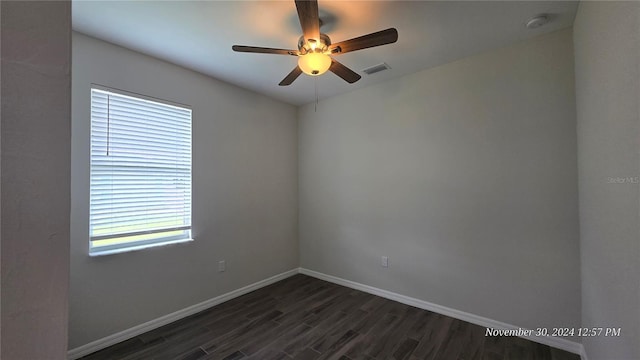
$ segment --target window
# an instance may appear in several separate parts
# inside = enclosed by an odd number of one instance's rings
[[[191,109],[184,107],[111,90],[93,87],[91,91],[91,149],[90,182],[90,255],[99,255],[127,251],[157,245],[191,240],[191,142],[192,114]]]

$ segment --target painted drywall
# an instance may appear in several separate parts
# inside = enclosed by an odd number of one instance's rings
[[[2,95],[1,142],[1,267],[2,307],[1,316],[2,350],[0,359],[65,359],[67,349],[67,302],[69,283],[69,215],[71,79],[71,5],[69,1],[42,2],[1,1],[1,91]]]
[[[576,143],[572,35],[569,29],[328,99],[302,107],[299,111],[299,231],[302,267],[515,325],[532,328],[573,327],[580,325],[580,291]],[[389,268],[381,267],[381,256],[389,256]]]
[[[296,111],[294,107],[153,58],[79,34],[73,33],[72,131],[72,197],[70,320],[70,348],[74,348],[220,295],[298,266],[297,217],[297,130]],[[101,257],[88,257],[88,241],[90,93],[91,83],[107,86],[193,106],[193,242]],[[217,272],[218,260],[226,259],[226,272]]]
[[[589,359],[640,359],[640,192],[639,188],[640,160],[640,2],[593,2],[589,1],[580,3],[574,26],[575,67],[579,179],[582,292],[582,325],[586,327],[612,327],[621,329],[621,337],[600,336],[585,338],[583,342]]]

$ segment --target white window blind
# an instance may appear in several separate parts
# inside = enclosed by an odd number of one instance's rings
[[[191,109],[105,90],[93,88],[91,92],[91,150],[90,183],[90,253],[115,252],[169,242],[175,242],[190,239],[191,221],[191,160],[192,118]]]

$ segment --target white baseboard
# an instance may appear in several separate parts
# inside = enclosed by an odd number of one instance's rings
[[[224,302],[292,276],[298,273],[300,269],[296,268],[243,287],[213,298],[175,312],[133,327],[117,333],[70,350],[68,352],[68,359],[74,360],[110,346],[129,339],[165,325],[183,318],[194,314]]]
[[[511,329],[516,330],[524,327],[519,327],[458,310],[392,292],[378,288],[307,269],[301,267],[299,272],[306,275],[358,290],[382,297],[422,309],[427,310],[471,323],[488,328],[503,329]],[[555,337],[523,336],[523,338],[573,353],[581,355],[583,360],[587,360],[582,344],[561,338]]]

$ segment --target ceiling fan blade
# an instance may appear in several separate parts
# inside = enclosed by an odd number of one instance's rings
[[[332,58],[332,62],[329,70],[349,83],[354,83],[362,78],[361,76],[339,62]]]
[[[380,31],[366,35],[351,39],[336,43],[330,45],[329,49],[333,55],[336,55],[372,47],[393,43],[397,41],[398,37],[398,31],[394,28],[390,28],[385,30]]]
[[[317,0],[295,0],[295,4],[297,9],[299,19],[305,40],[313,39],[320,40],[320,26],[318,4]]]
[[[299,51],[297,50],[278,49],[274,48],[256,47],[252,46],[234,45],[233,44],[232,49],[237,52],[257,53],[272,54],[287,55],[291,55],[295,56],[299,55]]]
[[[279,86],[287,86],[292,84],[302,73],[302,71],[299,66],[296,66],[279,84]]]

